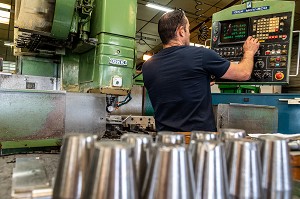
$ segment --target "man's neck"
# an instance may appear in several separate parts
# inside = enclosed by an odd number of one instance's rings
[[[163,45],[163,48],[167,48],[175,46],[184,46],[184,43],[178,40],[172,40],[167,44]]]

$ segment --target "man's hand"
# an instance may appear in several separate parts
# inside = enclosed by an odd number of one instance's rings
[[[260,43],[259,42],[257,38],[256,39],[251,36],[249,36],[245,42],[243,46],[244,54],[244,55],[249,56],[247,55],[251,56],[255,56],[254,55],[257,51],[259,48]]]

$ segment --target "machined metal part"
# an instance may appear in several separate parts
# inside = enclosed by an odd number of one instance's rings
[[[32,191],[36,189],[49,189],[50,187],[50,183],[44,167],[39,160],[39,158],[17,158],[16,161],[15,168],[13,169],[12,180],[12,194],[11,194],[13,198],[31,198],[32,194]]]
[[[300,151],[300,140],[294,140],[296,141],[292,141],[288,143],[288,147],[289,146],[291,151]]]
[[[259,150],[257,142],[249,139],[238,139],[234,140],[231,140],[233,145],[232,150],[227,158],[227,164],[229,188],[229,193],[232,198],[264,198],[262,194],[261,183],[261,162]]]
[[[229,197],[228,182],[225,156],[224,145],[221,141],[210,141],[208,142],[197,142],[196,147],[196,151],[194,165],[193,164],[195,174],[196,190],[196,199],[209,199],[207,198],[214,199],[224,199]]]
[[[185,146],[181,145],[169,145],[157,145],[154,151],[153,157],[149,167],[147,171],[145,181],[143,187],[142,194],[142,198],[146,199],[157,198],[187,199],[195,198],[195,186],[194,173],[192,165],[192,161],[188,150]]]
[[[132,199],[136,199],[140,198],[136,183],[136,176],[134,171],[133,158],[133,147],[131,144],[123,142],[111,141],[110,142],[106,141],[107,142],[99,142],[95,144],[95,149],[92,161],[93,165],[91,166],[90,171],[88,177],[86,181],[86,190],[84,193],[83,198],[88,199],[107,198]]]
[[[262,145],[261,157],[262,159],[262,188],[264,192],[264,198],[268,199],[275,198],[287,198],[287,199],[291,198],[292,193],[292,178],[290,160],[290,150],[288,146],[287,140],[276,136],[267,135],[265,136],[260,136],[259,139],[263,140]]]
[[[85,183],[90,170],[91,161],[94,151],[94,146],[96,141],[98,137],[92,134],[75,134],[69,134],[64,137],[62,149],[54,187],[53,192],[53,199],[67,199],[71,198],[74,199],[78,199],[83,198],[83,193],[87,185]]]

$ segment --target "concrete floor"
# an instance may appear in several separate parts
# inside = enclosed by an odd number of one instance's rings
[[[56,174],[56,170],[58,166],[59,158],[59,154],[23,154],[21,155],[13,155],[0,157],[0,198],[3,199],[11,199],[11,195],[12,177],[13,169],[15,165],[16,158],[21,158],[39,157],[41,161],[41,162],[45,167],[50,183],[52,179]]]

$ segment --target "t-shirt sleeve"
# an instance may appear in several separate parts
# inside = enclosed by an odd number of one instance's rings
[[[203,54],[203,69],[207,71],[208,73],[213,75],[218,78],[222,77],[226,72],[228,69],[230,65],[230,62],[227,60],[223,58],[214,51],[209,49],[204,49]]]

